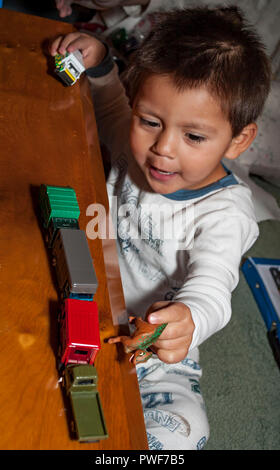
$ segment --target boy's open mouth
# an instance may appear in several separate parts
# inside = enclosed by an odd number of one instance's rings
[[[172,172],[160,169],[152,165],[150,165],[149,168],[150,173],[152,177],[158,180],[163,181],[169,180],[169,179],[173,177],[178,173],[176,172]]]

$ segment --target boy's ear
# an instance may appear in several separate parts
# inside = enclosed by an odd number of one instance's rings
[[[249,147],[255,138],[257,134],[258,128],[256,123],[250,123],[242,129],[239,135],[233,138],[224,156],[229,159],[235,159]]]

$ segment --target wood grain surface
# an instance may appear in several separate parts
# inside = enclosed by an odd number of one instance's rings
[[[53,271],[38,220],[38,188],[41,183],[74,187],[81,211],[80,228],[85,230],[90,218],[86,214],[87,207],[95,202],[105,205],[109,217],[106,188],[93,108],[87,81],[85,77],[72,87],[66,87],[52,74],[53,62],[46,52],[47,41],[54,37],[72,31],[72,25],[0,9],[0,53],[1,57],[0,76],[0,153],[1,157],[0,176],[0,337],[1,341],[0,356],[1,379],[0,396],[0,449],[108,449],[148,449],[136,372],[126,356],[114,345],[106,344],[106,339],[128,328],[126,324],[119,326],[124,317],[125,309],[114,240],[88,240],[99,284],[95,299],[99,307],[101,343],[102,348],[95,362],[99,379],[98,386],[110,438],[97,443],[81,444],[73,439],[69,431],[69,408],[60,384],[56,364],[58,342],[57,333],[58,294]]]

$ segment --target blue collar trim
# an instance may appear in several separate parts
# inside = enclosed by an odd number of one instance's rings
[[[216,191],[222,188],[233,185],[239,184],[239,183],[231,171],[222,163],[224,168],[227,173],[227,175],[216,182],[210,184],[202,188],[192,190],[184,189],[168,194],[161,194],[166,198],[179,201],[192,199],[201,197],[211,192]]]

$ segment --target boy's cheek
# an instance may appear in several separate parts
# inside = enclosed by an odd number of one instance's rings
[[[133,154],[136,152],[138,147],[137,142],[137,134],[135,130],[133,123],[130,130],[130,147]]]
[[[132,121],[132,124],[130,130],[130,142],[131,148],[133,148],[135,152],[139,153],[146,152],[149,147],[153,144],[154,140],[152,134],[146,131],[137,124]]]
[[[145,162],[146,156],[146,152],[143,140],[138,134],[134,133],[132,135],[131,133],[130,146],[131,150],[134,157],[139,164],[143,164]]]

